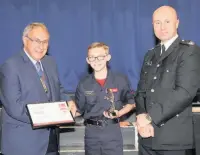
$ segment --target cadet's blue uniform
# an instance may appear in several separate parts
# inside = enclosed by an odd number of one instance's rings
[[[113,73],[112,71],[108,71],[108,75],[105,83],[103,87],[99,85],[95,78],[93,74],[87,76],[81,80],[77,88],[75,96],[75,100],[79,111],[83,116],[85,120],[86,129],[85,130],[85,155],[123,155],[123,141],[118,119],[111,119],[103,117],[103,112],[108,110],[112,104],[104,98],[107,96],[106,89],[110,89],[115,90],[114,93],[116,109],[119,110],[123,108],[124,104],[135,104],[133,95],[130,90],[130,86],[128,80],[124,75]]]

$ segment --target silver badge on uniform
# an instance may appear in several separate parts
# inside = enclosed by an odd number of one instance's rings
[[[147,60],[146,65],[151,66],[152,65],[152,61],[148,61]]]
[[[91,96],[95,95],[94,91],[85,91],[84,94],[85,92],[85,96]]]

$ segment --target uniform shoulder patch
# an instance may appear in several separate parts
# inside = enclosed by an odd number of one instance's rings
[[[181,43],[187,45],[195,45],[195,43],[193,41],[189,40],[182,40]]]
[[[148,49],[148,51],[150,51],[160,46],[160,43],[155,46],[155,47]]]
[[[154,47],[149,49],[147,50],[150,51],[154,49]]]

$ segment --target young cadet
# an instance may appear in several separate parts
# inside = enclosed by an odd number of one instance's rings
[[[119,74],[115,73],[108,69],[107,65],[111,58],[109,51],[109,47],[103,43],[96,42],[91,44],[88,48],[88,55],[86,60],[93,70],[92,74],[87,76],[80,81],[77,88],[75,96],[75,101],[77,105],[78,113],[82,114],[85,120],[84,123],[86,127],[85,132],[85,155],[123,155],[123,143],[122,136],[119,123],[119,118],[133,109],[135,106],[134,98],[131,90],[129,82],[126,76]],[[114,113],[111,112],[114,111]]]

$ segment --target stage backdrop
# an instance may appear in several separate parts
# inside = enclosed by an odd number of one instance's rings
[[[152,28],[152,14],[155,9],[162,5],[171,5],[177,9],[180,20],[180,24],[179,33],[183,39],[188,39],[193,41],[200,45],[200,1],[198,0],[0,0],[0,64],[1,64],[12,55],[21,50],[22,44],[21,38],[24,27],[31,22],[42,22],[46,24],[49,29],[51,37],[50,42],[49,54],[53,56],[57,62],[61,81],[65,88],[69,91],[74,91],[80,78],[86,73],[87,67],[85,59],[88,45],[95,41],[99,41],[104,42],[110,46],[110,51],[112,55],[112,59],[110,65],[113,70],[124,73],[129,77],[133,89],[136,89],[143,58],[148,49],[153,47],[155,43]]]

